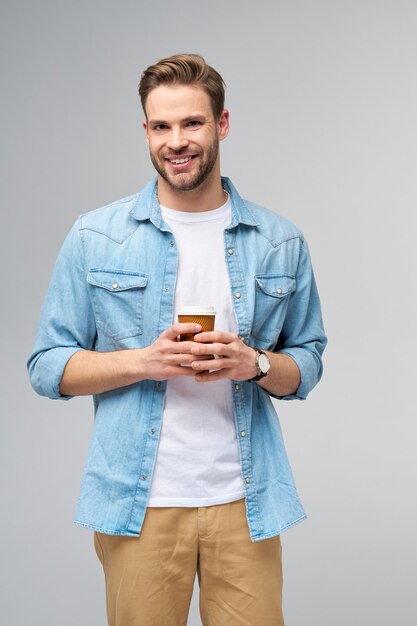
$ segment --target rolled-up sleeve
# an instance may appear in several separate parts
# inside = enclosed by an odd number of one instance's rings
[[[96,334],[95,320],[87,285],[83,249],[81,222],[79,218],[69,233],[62,247],[55,266],[41,313],[34,346],[27,365],[31,383],[36,392],[53,399],[69,399],[69,396],[62,396],[58,390],[67,361],[79,350],[93,348]]]
[[[327,343],[327,338],[324,331],[322,317],[320,301],[307,245],[305,240],[301,239],[299,259],[296,278],[296,290],[291,296],[283,327],[276,347],[274,351],[287,354],[295,361],[300,371],[301,379],[300,385],[295,393],[279,398],[284,400],[299,399],[305,399],[309,393],[320,380],[323,370],[322,355]]]

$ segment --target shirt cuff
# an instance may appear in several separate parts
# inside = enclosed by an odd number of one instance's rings
[[[38,360],[34,365],[31,375],[31,383],[36,392],[41,395],[46,396],[52,399],[59,399],[68,400],[74,396],[60,395],[59,387],[65,367],[71,357],[83,348],[74,347],[65,347],[53,348],[41,354]]]
[[[317,363],[313,354],[307,350],[299,347],[295,347],[293,348],[283,349],[278,352],[281,354],[287,354],[293,359],[299,368],[301,381],[299,386],[295,393],[284,396],[280,396],[279,399],[284,400],[291,400],[296,399],[301,400],[305,400],[307,396],[317,383],[319,379]]]

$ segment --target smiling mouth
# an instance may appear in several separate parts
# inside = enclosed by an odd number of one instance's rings
[[[190,155],[192,156],[180,157],[166,157],[166,161],[167,159],[171,164],[176,165],[183,165],[189,162],[197,156],[198,155]]]

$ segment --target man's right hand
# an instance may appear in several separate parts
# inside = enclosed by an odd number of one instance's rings
[[[138,349],[131,349],[108,352],[100,352],[81,350],[75,353],[67,363],[60,384],[60,393],[64,396],[92,395],[127,386],[143,380],[165,380],[175,376],[195,376],[195,370],[186,366],[199,358],[191,354],[192,341],[177,341],[180,334],[200,332],[202,327],[198,324],[188,323],[177,323],[165,330],[149,347]]]
[[[188,323],[176,323],[166,330],[149,346],[142,350],[141,358],[145,361],[146,378],[153,380],[165,380],[175,376],[195,376],[195,371],[188,367],[192,362],[196,360],[196,356],[191,354],[191,349],[194,344],[192,341],[178,341],[178,337],[182,334],[201,332],[202,328],[200,324]]]

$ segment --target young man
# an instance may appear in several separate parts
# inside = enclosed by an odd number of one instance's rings
[[[307,247],[302,235],[292,224],[270,211],[242,199],[230,181],[220,175],[219,144],[229,133],[229,113],[224,107],[224,84],[221,76],[198,55],[176,55],[149,67],[142,75],[139,90],[145,115],[144,130],[157,176],[142,192],[80,217],[66,239],[58,259],[42,313],[35,347],[28,364],[34,390],[55,399],[93,393],[96,424],[82,485],[76,524],[95,530],[95,546],[105,572],[109,625],[177,626],[186,622],[196,571],[200,582],[200,610],[204,626],[244,625],[274,626],[283,625],[281,602],[282,583],[280,533],[305,517],[293,481],[271,397],[304,399],[321,377],[321,356],[326,343],[317,292]],[[217,314],[215,331],[201,332],[201,325],[176,323],[176,312],[185,305],[214,305]],[[182,333],[198,332],[194,341],[177,341]]]

